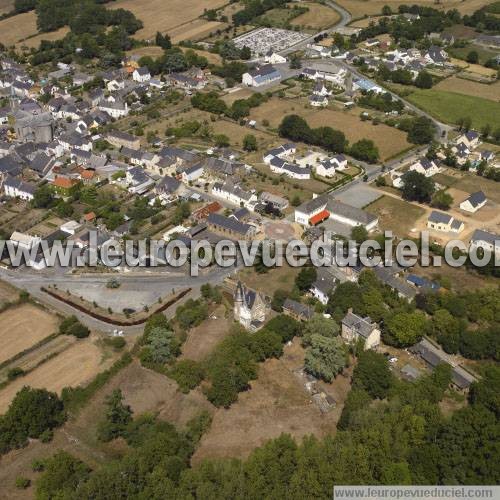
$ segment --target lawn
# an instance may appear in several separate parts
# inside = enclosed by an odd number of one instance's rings
[[[448,53],[452,56],[459,59],[466,60],[468,55],[471,51],[477,52],[479,57],[479,63],[483,64],[490,59],[496,56],[496,54],[494,51],[475,45],[468,45],[465,47],[455,48],[451,48],[447,49]]]
[[[284,28],[288,23],[296,15],[296,11],[292,9],[284,8],[276,8],[268,11],[257,19],[259,22],[263,22],[264,24],[279,28]]]
[[[426,213],[424,209],[402,200],[389,196],[384,195],[364,209],[375,215],[379,218],[379,226],[384,230],[392,230],[394,234],[400,237],[406,237],[415,226],[416,221]]]
[[[491,102],[491,100],[443,90],[430,89],[428,90],[420,90],[411,94],[407,99],[414,104],[432,115],[439,120],[449,123],[456,123],[461,118],[466,117],[470,117],[474,128],[479,129],[489,123],[493,129],[500,127],[500,103]]]
[[[434,88],[437,90],[459,93],[474,97],[478,97],[498,102],[500,98],[500,81],[490,84],[475,82],[453,76],[443,80]]]

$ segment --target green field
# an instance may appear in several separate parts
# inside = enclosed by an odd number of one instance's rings
[[[451,48],[447,49],[448,53],[453,57],[466,61],[468,54],[472,51],[477,52],[479,57],[479,64],[484,65],[488,60],[493,58],[497,55],[494,51],[475,45],[468,45],[465,47],[455,48]]]
[[[489,123],[494,130],[500,127],[500,104],[487,99],[451,92],[432,89],[416,91],[407,97],[409,101],[443,122],[455,124],[460,119],[464,117],[470,117],[474,128],[478,129]]]

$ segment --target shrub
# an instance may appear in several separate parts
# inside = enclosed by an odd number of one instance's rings
[[[205,377],[205,372],[202,366],[197,361],[186,359],[177,362],[170,371],[168,375],[177,382],[179,388],[183,393],[187,393],[199,385]]]

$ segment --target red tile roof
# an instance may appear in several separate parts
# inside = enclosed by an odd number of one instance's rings
[[[315,215],[310,218],[309,221],[311,225],[316,225],[325,220],[329,218],[330,214],[328,210],[322,210],[322,211]]]

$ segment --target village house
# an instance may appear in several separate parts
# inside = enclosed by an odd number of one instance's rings
[[[314,313],[313,308],[307,305],[303,304],[291,299],[287,298],[283,305],[283,314],[291,317],[297,321],[307,321],[311,319]]]
[[[428,228],[443,232],[448,232],[459,233],[463,231],[465,227],[465,225],[463,221],[456,219],[452,216],[448,214],[441,212],[436,211],[432,211],[428,218],[427,225]]]
[[[132,74],[132,79],[137,82],[142,83],[148,82],[151,78],[151,75],[148,68],[145,65],[144,67],[140,67],[134,70]]]
[[[324,305],[328,304],[330,295],[335,288],[336,284],[335,278],[328,268],[319,267],[317,271],[317,278],[312,284],[309,290],[312,296],[318,300]]]
[[[245,191],[240,187],[229,182],[223,184],[215,182],[212,188],[212,194],[223,199],[224,199],[233,204],[251,209],[257,201],[257,197],[255,194]]]
[[[189,167],[183,171],[181,175],[182,177],[182,181],[186,183],[195,181],[196,180],[202,176],[204,172],[204,168],[202,164],[198,163],[194,165]]]
[[[3,183],[3,189],[6,196],[13,198],[18,198],[25,201],[30,201],[33,199],[36,186],[33,184],[22,181],[13,177],[8,176]]]
[[[259,292],[245,287],[244,287],[239,280],[234,295],[234,310],[233,308],[234,319],[240,323],[245,328],[250,331],[255,331],[262,327],[269,312],[269,307],[268,302],[265,296]]]
[[[111,117],[116,119],[127,116],[129,112],[129,110],[127,102],[122,101],[118,99],[114,101],[106,100],[102,100],[98,105],[98,109],[106,113]]]
[[[353,313],[351,308],[341,322],[342,326],[341,335],[346,342],[355,343],[360,340],[364,341],[364,350],[371,349],[378,347],[380,343],[381,333],[377,324],[371,321],[369,317],[364,318]]]
[[[271,171],[279,175],[285,175],[291,178],[301,180],[307,180],[311,178],[311,168],[307,166],[303,167],[293,163],[290,163],[282,159],[276,157],[271,160],[270,165]]]
[[[259,201],[264,204],[270,204],[273,208],[277,209],[281,212],[285,210],[289,205],[289,201],[285,198],[265,191],[260,194]]]
[[[324,107],[328,106],[329,102],[327,96],[314,94],[310,96],[309,97],[309,104],[314,107]]]
[[[435,162],[424,157],[418,160],[417,162],[410,166],[410,171],[415,171],[424,175],[427,177],[431,177],[436,174],[439,173],[439,169]]]
[[[471,130],[459,136],[456,140],[456,145],[460,145],[461,143],[465,145],[469,151],[471,151],[476,148],[480,145],[480,135],[475,131]]]
[[[251,240],[255,235],[255,227],[248,224],[242,223],[235,219],[231,218],[215,213],[211,213],[207,218],[207,222],[209,230],[215,233],[229,238],[233,238],[237,240]]]
[[[274,51],[271,47],[268,52],[266,54],[264,59],[266,63],[273,64],[282,64],[287,62],[287,61],[286,57],[282,56]]]
[[[270,84],[277,81],[281,80],[281,73],[275,68],[270,64],[266,64],[248,72],[243,74],[242,79],[242,83],[247,86],[258,87]]]
[[[476,229],[471,237],[469,245],[471,250],[476,250],[480,248],[484,251],[486,251],[497,254],[500,254],[500,236],[480,229]]]
[[[488,200],[485,195],[481,190],[470,195],[467,199],[460,203],[460,209],[472,213],[476,212],[486,204]]]
[[[51,184],[56,194],[63,197],[69,196],[71,193],[72,188],[73,188],[79,184],[79,180],[78,179],[62,175],[56,175]]]
[[[106,135],[106,140],[111,144],[119,148],[126,147],[131,149],[136,150],[140,149],[140,138],[128,133],[117,130],[112,130]]]

